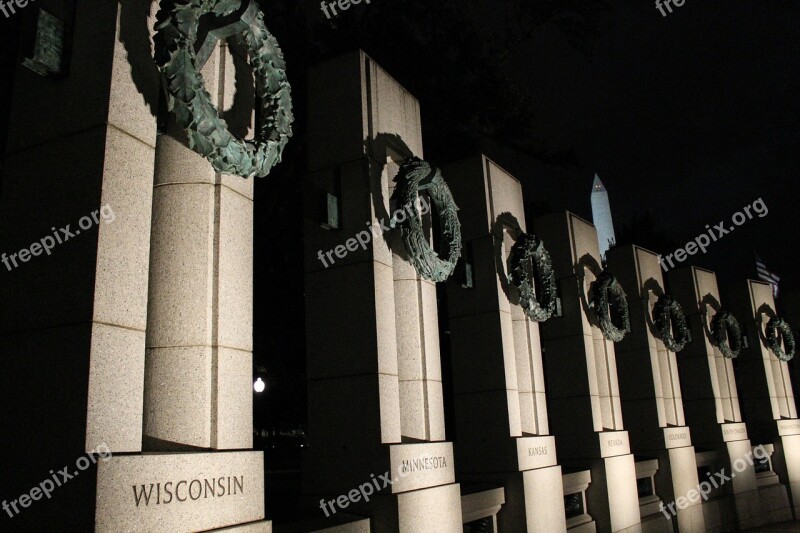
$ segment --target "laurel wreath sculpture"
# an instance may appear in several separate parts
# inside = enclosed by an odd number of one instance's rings
[[[549,319],[556,309],[556,284],[552,260],[542,241],[534,235],[523,233],[516,241],[511,251],[509,262],[511,273],[509,277],[510,281],[519,291],[521,307],[525,310],[528,317],[537,322],[543,322]],[[537,281],[540,288],[540,299],[536,298],[535,289]]]
[[[743,345],[742,333],[740,325],[738,321],[732,313],[720,309],[714,316],[711,322],[710,330],[713,342],[722,353],[724,357],[731,359],[738,357]]]
[[[621,342],[631,329],[629,310],[625,292],[615,277],[604,269],[591,286],[592,302],[595,314],[598,320],[598,324],[605,338],[614,342]],[[620,317],[622,323],[619,328],[614,324],[611,313],[613,309]]]
[[[190,148],[207,158],[216,171],[248,178],[254,176],[265,177],[281,158],[282,152],[292,134],[292,110],[291,89],[285,73],[286,65],[277,41],[266,28],[263,14],[255,2],[251,2],[252,17],[246,23],[242,36],[248,50],[255,78],[257,100],[260,101],[260,112],[254,140],[239,140],[230,133],[226,122],[221,117],[205,87],[202,75],[199,71],[195,46],[200,18],[208,13],[226,17],[241,7],[241,0],[176,0],[164,2],[157,16],[155,42],[156,46],[155,61],[163,76],[168,108],[174,114],[177,124],[186,131]]]
[[[766,327],[765,337],[768,348],[774,353],[779,360],[787,362],[793,359],[796,351],[796,346],[794,336],[788,323],[781,318],[777,317],[771,318]],[[782,347],[780,337],[784,338]]]
[[[690,338],[690,334],[686,318],[681,306],[672,296],[663,293],[658,299],[653,310],[653,322],[659,333],[660,338],[669,351],[675,352],[679,352],[684,349]]]
[[[458,208],[455,203],[451,192],[444,180],[439,169],[432,169],[430,164],[416,157],[410,157],[402,164],[396,177],[398,202],[404,206],[413,206],[413,216],[408,216],[399,225],[404,246],[415,269],[423,278],[436,282],[446,281],[452,274],[461,255],[462,246],[461,227],[457,212]],[[417,198],[421,190],[427,191],[440,217],[442,236],[445,241],[448,255],[443,259],[434,251],[424,233],[422,218],[419,212]],[[431,178],[429,183],[421,184],[426,178]]]

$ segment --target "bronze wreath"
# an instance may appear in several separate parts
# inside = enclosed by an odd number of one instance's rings
[[[605,338],[614,342],[620,342],[631,330],[629,310],[625,292],[615,277],[604,269],[591,286],[592,302],[599,326]],[[612,307],[619,315],[622,323],[619,328],[614,324],[611,315]]]
[[[690,336],[686,318],[680,305],[672,296],[663,293],[658,299],[653,310],[653,322],[659,333],[660,338],[669,351],[676,352],[681,352],[689,340]],[[673,328],[677,335],[673,337]]]
[[[519,303],[529,317],[536,322],[542,322],[548,320],[556,309],[556,285],[552,261],[549,253],[545,248],[543,242],[534,235],[523,233],[517,240],[512,248],[509,260],[509,264],[511,272],[510,281],[519,291],[520,298]],[[537,280],[540,288],[540,299],[536,298],[535,289]]]
[[[714,316],[711,322],[710,330],[713,342],[722,353],[724,357],[732,359],[738,357],[742,347],[742,337],[741,328],[738,321],[732,313],[720,309]]]
[[[265,26],[263,13],[255,0],[251,0],[241,19],[242,35],[247,46],[255,78],[257,99],[260,103],[260,112],[254,140],[238,140],[230,133],[226,122],[221,117],[204,85],[204,80],[199,70],[195,46],[200,18],[204,15],[228,16],[241,7],[241,0],[165,0],[157,15],[155,42],[155,61],[163,76],[168,108],[174,114],[177,124],[186,130],[190,148],[207,158],[216,171],[245,177],[266,176],[274,165],[280,161],[282,152],[292,134],[291,124],[293,120],[292,110],[291,89],[286,76],[284,59],[277,42]]]
[[[401,166],[395,180],[397,184],[396,194],[400,205],[413,209],[414,216],[408,216],[399,224],[404,247],[417,272],[424,278],[436,282],[442,282],[448,279],[453,272],[461,254],[462,245],[461,238],[461,227],[457,212],[458,210],[450,190],[444,180],[439,169],[433,170],[430,164],[416,157],[410,157]],[[421,190],[427,191],[440,217],[442,236],[446,244],[448,255],[443,259],[434,251],[424,233],[422,219],[419,213],[417,203],[418,195]],[[421,181],[430,179],[426,184]]]
[[[788,323],[780,317],[772,317],[767,325],[765,333],[766,343],[768,347],[776,356],[781,361],[787,362],[793,359],[796,350],[796,346],[794,336]],[[783,346],[781,346],[780,335],[783,339]]]

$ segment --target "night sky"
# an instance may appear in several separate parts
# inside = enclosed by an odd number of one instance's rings
[[[291,69],[292,62],[302,70],[340,52],[360,46],[421,100],[426,157],[438,164],[482,150],[524,182],[530,217],[557,209],[569,209],[590,219],[589,191],[596,171],[608,189],[619,238],[647,212],[650,228],[638,228],[639,243],[665,255],[725,219],[761,197],[769,209],[768,216],[751,220],[712,246],[706,254],[686,261],[717,271],[722,282],[755,276],[753,250],[758,252],[771,270],[782,276],[786,290],[800,285],[791,269],[799,255],[792,237],[800,226],[794,213],[795,174],[800,163],[796,148],[800,139],[800,3],[788,1],[721,2],[689,0],[664,18],[651,1],[564,0],[558,1],[509,0],[500,2],[383,0],[357,6],[326,21],[316,0],[298,2],[262,1],[287,56],[301,107],[304,97],[304,73]],[[526,130],[505,115],[517,113]],[[649,232],[661,238],[647,239]]]
[[[533,87],[548,136],[559,149],[572,148],[578,161],[575,168],[553,172],[569,180],[570,187],[556,187],[564,192],[563,204],[589,217],[588,196],[575,198],[577,191],[588,191],[593,173],[598,171],[608,190],[616,225],[630,220],[637,210],[653,209],[656,222],[681,244],[703,232],[706,225],[726,220],[743,207],[762,197],[770,212],[766,217],[753,219],[715,244],[694,263],[716,270],[722,280],[754,275],[752,249],[756,249],[770,268],[783,277],[786,288],[800,286],[793,267],[798,259],[796,200],[800,133],[799,4],[795,2],[688,2],[664,18],[651,2],[615,2],[600,26],[594,54],[589,60],[570,53],[562,34],[546,29],[514,53],[518,76]],[[548,176],[532,175],[529,196],[540,186],[551,191]]]

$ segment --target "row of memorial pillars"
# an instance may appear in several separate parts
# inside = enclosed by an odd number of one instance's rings
[[[409,263],[396,234],[383,232],[396,208],[390,201],[399,164],[409,155],[422,155],[419,103],[363,53],[354,53],[315,67],[310,77],[309,128],[309,187],[305,195],[306,285],[307,300],[310,451],[305,470],[305,492],[313,497],[316,516],[350,513],[369,517],[375,531],[456,531],[475,514],[470,503],[470,486],[502,487],[500,495],[480,494],[487,508],[493,507],[500,530],[696,531],[742,527],[759,523],[766,492],[756,493],[753,465],[701,506],[698,500],[677,507],[675,519],[661,513],[662,508],[698,487],[699,456],[712,474],[724,466],[728,472],[751,448],[740,414],[733,365],[709,343],[709,321],[720,302],[713,274],[696,268],[673,272],[667,286],[656,255],[636,246],[609,250],[608,265],[627,290],[633,330],[618,346],[603,337],[589,303],[592,285],[602,268],[594,226],[569,212],[541,217],[526,225],[520,183],[484,156],[448,165],[443,171],[459,206],[465,255],[473,277],[455,275],[446,284],[445,298],[453,382],[455,456],[444,430],[435,291],[432,283],[420,279]],[[561,304],[559,314],[539,326],[526,317],[508,280],[508,255],[516,238],[530,230],[544,241],[553,258]],[[661,293],[673,291],[686,312],[694,339],[678,357],[664,346],[652,324],[653,307]],[[339,497],[387,470],[396,482],[366,502],[353,503]],[[562,492],[585,490],[585,514],[565,521]],[[436,458],[437,468],[415,469],[400,479],[394,474],[423,457]],[[792,392],[775,393],[766,386],[781,415],[794,416],[787,406]],[[777,423],[784,449],[792,443],[790,423]],[[638,480],[650,485],[639,498]],[[786,472],[795,468],[788,452]],[[624,409],[630,434],[622,424]],[[709,466],[710,453],[720,459]]]
[[[662,515],[662,509],[698,486],[697,464],[690,429],[686,426],[677,356],[664,345],[653,323],[653,309],[660,296],[667,293],[658,256],[636,245],[611,248],[606,256],[608,267],[626,290],[631,322],[631,331],[616,347],[622,403],[629,429],[632,449],[641,460],[637,466],[646,464],[647,460],[654,461],[655,475],[643,481],[650,484],[650,494],[639,500],[643,528],[667,520],[674,520],[679,532],[704,532],[706,527],[700,501],[690,501],[687,506],[674,507],[676,514]]]
[[[732,360],[724,357],[722,353],[711,341],[710,329],[713,316],[723,306],[714,273],[697,267],[688,267],[669,272],[670,288],[686,315],[692,339],[681,353],[680,373],[683,385],[683,399],[687,422],[692,431],[692,439],[696,447],[707,452],[717,452],[712,462],[698,460],[698,464],[713,473],[721,471],[734,472],[739,459],[744,460],[752,454],[752,448],[745,425],[742,421]],[[718,526],[725,530],[751,527],[762,524],[762,519],[754,466],[748,465],[722,487],[719,493],[729,495],[735,510],[735,514],[718,507],[723,500],[709,500],[703,507],[707,524],[719,522]]]
[[[762,512],[768,522],[793,519],[800,520],[800,422],[791,381],[788,363],[780,360],[765,345],[766,327],[771,318],[778,316],[771,286],[763,282],[748,280],[732,286],[727,292],[731,310],[739,319],[748,343],[742,350],[737,360],[737,380],[740,389],[743,415],[748,425],[748,432],[754,445],[771,446],[770,470],[757,472]]]

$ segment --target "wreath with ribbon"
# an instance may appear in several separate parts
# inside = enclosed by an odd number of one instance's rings
[[[653,322],[659,333],[660,338],[669,351],[676,352],[680,352],[686,345],[689,342],[690,334],[685,315],[679,303],[671,296],[663,293],[658,299],[653,310]]]
[[[264,22],[264,16],[255,0],[251,0],[241,20],[243,28],[241,34],[248,50],[256,86],[255,95],[260,104],[254,140],[239,140],[231,134],[225,121],[220,116],[205,86],[198,64],[195,44],[201,17],[208,14],[227,16],[241,8],[241,0],[172,0],[164,3],[157,15],[155,42],[155,61],[163,76],[168,108],[174,115],[178,125],[186,131],[190,148],[207,158],[216,171],[248,178],[254,176],[265,177],[281,158],[282,152],[292,134],[291,125],[293,121],[291,91],[285,72],[286,65],[276,39],[269,33]]]
[[[423,278],[436,282],[446,281],[452,274],[461,255],[462,246],[461,227],[457,212],[458,210],[450,190],[443,178],[439,169],[433,169],[429,163],[416,157],[410,157],[401,166],[395,180],[397,184],[396,194],[400,204],[413,212],[413,216],[406,216],[404,221],[398,222],[405,250],[416,270]],[[433,203],[440,218],[442,237],[446,243],[447,257],[443,259],[434,251],[425,235],[417,200],[420,191],[427,191],[430,198]]]
[[[591,286],[592,304],[600,328],[605,338],[614,342],[621,342],[631,329],[629,310],[625,292],[615,277],[604,269]],[[620,317],[621,325],[618,327],[613,323],[612,310]]]
[[[793,359],[796,350],[796,346],[794,336],[788,323],[781,318],[777,317],[771,318],[766,327],[765,337],[767,346],[776,356],[781,361],[787,362]],[[783,347],[781,344],[781,336],[783,340]]]
[[[556,284],[551,256],[544,246],[543,242],[534,235],[523,233],[516,241],[511,251],[509,263],[511,273],[510,281],[519,292],[519,302],[529,318],[537,322],[542,322],[548,320],[556,310]],[[538,282],[540,296],[537,300],[535,288]]]
[[[731,359],[738,357],[743,345],[742,333],[740,325],[738,321],[732,313],[720,309],[714,316],[711,322],[710,330],[713,342],[722,353],[724,357]]]

